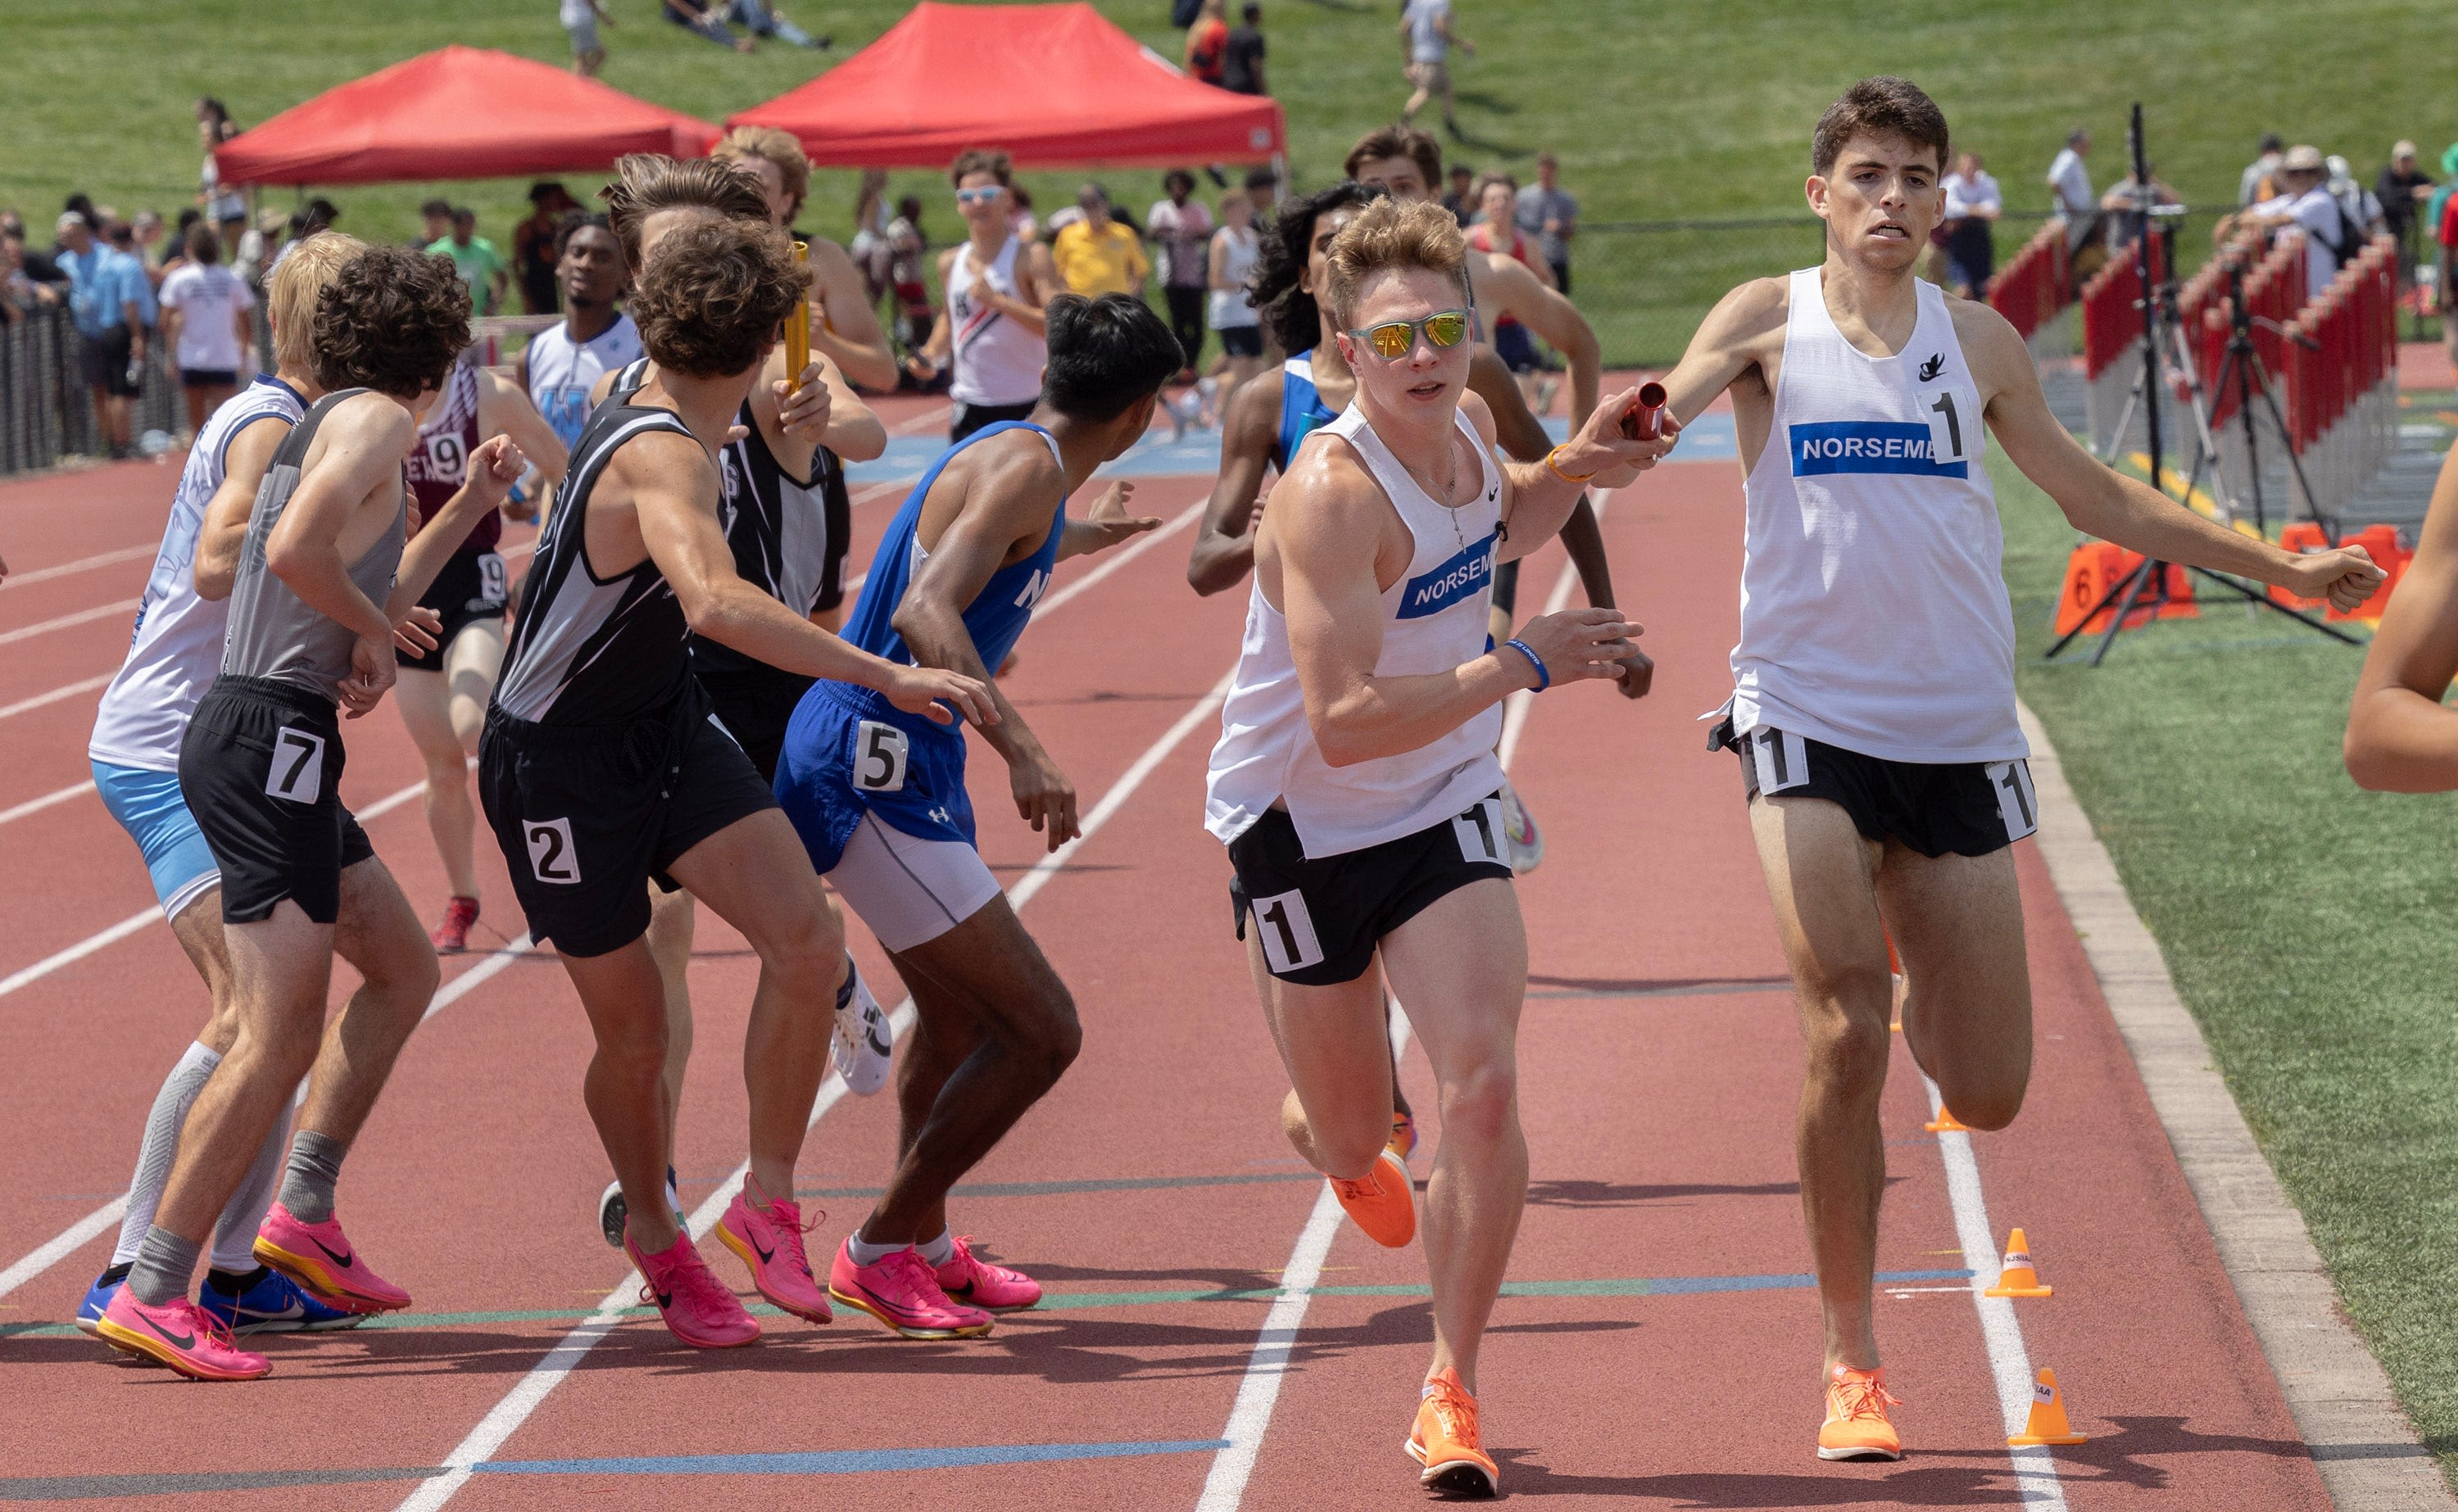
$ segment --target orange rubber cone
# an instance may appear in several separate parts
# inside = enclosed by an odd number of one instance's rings
[[[1923,1126],[1926,1131],[1940,1133],[1951,1131],[1970,1132],[1969,1127],[1963,1124],[1941,1103],[1937,1116]]]
[[[2072,1432],[2053,1371],[2043,1367],[2038,1373],[2025,1432],[2008,1439],[2009,1446],[2072,1445],[2086,1442],[2086,1436]]]
[[[2041,1283],[2030,1254],[2025,1231],[2019,1227],[2012,1230],[2009,1239],[1998,1283],[1986,1291],[1985,1295],[1993,1297],[2046,1297],[2052,1295],[2052,1288]]]

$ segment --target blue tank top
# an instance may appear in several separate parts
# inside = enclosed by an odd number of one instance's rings
[[[1276,467],[1284,474],[1302,441],[1316,429],[1337,417],[1324,404],[1315,384],[1310,355],[1302,354],[1284,360],[1281,417],[1273,455]]]
[[[887,528],[843,637],[855,646],[889,660],[911,665],[914,659],[891,621],[926,554],[917,539],[918,523],[927,493],[950,461],[967,447],[999,433],[1021,429],[1039,434],[1056,457],[1056,443],[1048,431],[1025,422],[1005,422],[988,425],[948,450],[915,485]],[[961,615],[984,668],[994,673],[1008,656],[1050,586],[1066,518],[1062,497],[1044,543],[1030,556],[997,570]]]

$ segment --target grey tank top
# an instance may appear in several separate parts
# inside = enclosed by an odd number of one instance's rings
[[[305,605],[266,565],[266,543],[300,484],[302,465],[323,418],[340,403],[367,390],[352,389],[328,395],[309,409],[279,448],[257,495],[232,589],[221,674],[291,683],[333,701],[335,685],[351,674],[356,632]],[[406,484],[393,524],[347,571],[354,584],[380,607],[387,598],[406,545]]]

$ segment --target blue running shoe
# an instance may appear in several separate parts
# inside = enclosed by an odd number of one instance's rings
[[[224,1293],[209,1282],[200,1289],[200,1304],[207,1315],[228,1326],[234,1336],[276,1332],[326,1331],[356,1327],[366,1315],[331,1307],[281,1274],[267,1268],[254,1284],[236,1295]]]
[[[103,1337],[99,1326],[101,1317],[113,1298],[125,1283],[125,1276],[110,1280],[107,1273],[94,1281],[85,1295],[74,1317],[75,1328],[89,1336],[99,1339]]]

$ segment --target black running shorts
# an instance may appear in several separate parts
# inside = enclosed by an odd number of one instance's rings
[[[1284,810],[1270,810],[1227,845],[1236,875],[1230,887],[1234,922],[1239,938],[1243,941],[1251,915],[1271,975],[1298,984],[1327,985],[1354,981],[1368,970],[1380,941],[1445,895],[1487,877],[1510,881],[1499,793],[1423,831],[1364,849],[1314,860],[1305,857],[1292,819]]]
[[[1733,738],[1728,719],[1716,733],[1739,755],[1746,797],[1815,797],[1844,807],[1864,839],[1882,843],[1891,839],[1930,859],[1949,853],[1973,857],[1991,854],[2034,832],[2038,806],[2026,760],[1987,763],[1913,763],[1879,758],[1766,727]]]
[[[510,598],[509,572],[503,558],[493,551],[474,552],[461,551],[451,556],[420,600],[420,606],[436,611],[443,619],[436,651],[415,655],[395,645],[396,661],[401,668],[432,672],[442,672],[444,654],[458,635],[473,623],[503,620]]]
[[[802,696],[817,680],[754,661],[740,667],[716,668],[695,662],[694,675],[710,697],[717,718],[740,746],[765,782],[773,784],[787,726]]]
[[[665,869],[699,842],[776,802],[739,745],[717,722],[698,683],[691,683],[671,707],[624,725],[543,725],[516,719],[490,706],[479,751],[479,792],[533,938],[575,958],[604,955],[640,937],[651,916],[645,882],[675,890]]]
[[[262,922],[285,897],[316,922],[330,925],[337,919],[341,872],[374,856],[366,835],[338,797],[345,758],[336,709],[325,698],[287,682],[224,675],[201,698],[183,736],[179,766],[181,792],[220,869],[224,922]]]

